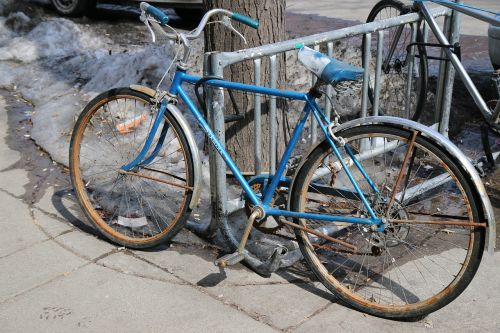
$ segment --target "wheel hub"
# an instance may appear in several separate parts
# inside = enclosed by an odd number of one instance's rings
[[[397,224],[386,223],[386,225],[383,231],[376,231],[377,228],[371,228],[365,225],[358,225],[358,227],[368,242],[372,245],[371,250],[373,255],[380,255],[385,248],[397,246],[406,239],[409,233],[409,226]],[[389,201],[386,197],[379,196],[372,204],[372,207],[378,216],[390,216],[391,219],[404,220],[408,220],[408,214],[400,203],[396,201],[393,203],[390,214],[387,214],[387,205]]]
[[[260,231],[266,233],[272,234],[281,229],[284,225],[281,223],[279,218],[272,218],[266,217],[259,220],[254,221],[254,227]],[[284,196],[279,191],[275,195],[271,201],[270,206],[276,207],[277,206],[281,206],[286,204],[286,200]],[[254,206],[249,200],[245,200],[245,211],[247,216],[250,216]],[[251,186],[255,193],[258,194],[260,193],[263,185],[258,183]]]

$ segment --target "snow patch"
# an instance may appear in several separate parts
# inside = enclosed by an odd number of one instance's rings
[[[15,12],[6,17],[0,17],[0,88],[7,88],[21,91],[25,98],[33,102],[35,106],[35,111],[32,117],[33,122],[32,137],[41,146],[50,153],[53,159],[68,166],[68,150],[71,131],[77,117],[87,102],[99,93],[117,87],[128,86],[132,84],[142,84],[154,87],[164,73],[174,54],[172,43],[153,44],[136,48],[131,51],[113,43],[108,37],[98,35],[84,25],[78,25],[67,19],[57,18],[47,20],[26,31],[31,19],[23,13]]]
[[[86,52],[104,47],[105,43],[102,39],[91,34],[83,31],[71,21],[61,18],[57,18],[46,22],[42,22],[38,25],[26,35],[17,37],[11,40],[0,47],[0,60],[16,60],[27,63],[49,57],[59,57],[72,56],[81,53],[83,49]],[[29,20],[24,14],[14,13],[9,15],[7,21],[15,15],[19,17],[25,17]],[[15,22],[23,23],[19,19]]]

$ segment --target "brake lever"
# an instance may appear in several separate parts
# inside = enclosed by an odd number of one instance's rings
[[[151,34],[152,38],[152,42],[155,43],[156,39],[155,33],[150,24],[147,14],[143,11],[142,11],[140,16],[140,20],[146,25],[148,29]]]
[[[243,39],[245,46],[247,43],[247,42],[244,36],[237,30],[232,26],[231,19],[227,16],[223,16],[222,20],[222,24],[239,36],[242,40]]]

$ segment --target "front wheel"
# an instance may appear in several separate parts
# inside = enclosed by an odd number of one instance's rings
[[[131,162],[139,154],[150,131],[156,114],[149,96],[127,88],[113,89],[98,96],[87,105],[81,114],[74,128],[70,145],[70,176],[78,200],[84,212],[94,225],[105,237],[118,244],[132,248],[149,248],[169,240],[184,226],[190,211],[189,206],[193,192],[194,176],[192,156],[183,131],[173,116],[167,111],[159,127],[147,156],[158,148],[156,157],[125,172],[123,167]]]
[[[301,219],[294,222],[324,233],[353,246],[355,250],[339,243],[331,242],[296,229],[296,236],[306,261],[322,283],[344,301],[357,309],[378,316],[389,318],[419,318],[444,306],[459,295],[471,281],[479,266],[485,243],[485,228],[469,224],[479,222],[481,204],[467,176],[458,162],[447,154],[436,144],[413,130],[395,126],[381,125],[365,125],[345,130],[337,134],[344,138],[379,191],[375,192],[349,158],[344,158],[376,215],[387,220],[384,231],[379,232],[366,225]],[[332,151],[328,142],[324,141],[308,156],[296,176],[291,192],[290,204],[293,211],[355,217],[368,216],[367,211]]]

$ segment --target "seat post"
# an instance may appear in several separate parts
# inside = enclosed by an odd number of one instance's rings
[[[310,89],[308,93],[310,96],[316,98],[314,99],[318,99],[322,97],[323,96],[323,92],[319,89],[322,85],[326,85],[325,84],[322,80],[318,78],[315,83]]]

